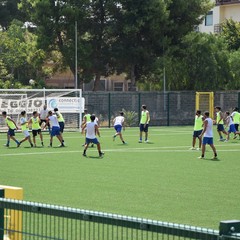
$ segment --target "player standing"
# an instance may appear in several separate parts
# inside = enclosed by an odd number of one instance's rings
[[[93,143],[97,145],[98,153],[99,153],[99,157],[102,157],[104,154],[105,153],[101,151],[101,146],[97,138],[96,137],[96,133],[100,138],[100,133],[97,125],[94,123],[95,117],[96,116],[92,115],[90,117],[91,121],[86,124],[83,129],[87,128],[86,129],[86,137],[84,150],[83,152],[83,156],[86,156],[86,152],[88,147],[90,143]]]
[[[231,115],[233,119],[234,125],[237,132],[239,131],[240,116],[240,113],[238,111],[240,110],[236,107],[232,109],[234,110],[233,111]],[[237,135],[235,133],[234,139],[236,139]],[[239,134],[239,138],[240,140],[240,136]]]
[[[65,121],[62,115],[58,110],[58,108],[54,108],[54,111],[57,117],[58,122],[60,127],[60,132],[63,143],[64,142],[63,135],[63,133],[65,125]]]
[[[199,150],[201,149],[202,141],[203,140],[199,137],[202,132],[203,128],[203,121],[204,117],[201,115],[201,111],[199,110],[196,111],[194,126],[193,138],[192,143],[192,148],[191,146],[190,150],[196,150],[195,146],[196,142],[196,138],[198,138],[199,142],[199,147],[196,149]]]
[[[14,120],[9,116],[7,116],[7,112],[5,111],[3,111],[2,114],[3,118],[4,118],[6,123],[8,127],[7,138],[7,142],[5,146],[8,147],[9,147],[10,142],[10,138],[11,139],[17,143],[17,147],[21,146],[20,145],[20,142],[14,137],[15,135],[15,130],[19,129],[18,128]]]
[[[23,133],[25,137],[25,138],[20,141],[20,145],[21,144],[25,141],[28,140],[30,144],[31,147],[33,147],[33,142],[32,144],[31,138],[28,127],[28,122],[26,116],[26,111],[22,111],[21,113],[20,122],[21,128]]]
[[[36,147],[36,136],[39,134],[41,142],[41,145],[44,146],[43,142],[43,138],[41,130],[40,122],[41,122],[37,111],[34,111],[32,116],[28,123],[32,126],[32,133],[33,137],[34,147]]]
[[[147,109],[146,105],[142,105],[141,117],[140,122],[139,129],[140,127],[140,134],[139,143],[142,143],[142,133],[145,132],[145,141],[143,142],[147,143],[148,141],[148,128],[150,119],[150,115],[148,110]]]
[[[51,128],[50,143],[49,147],[52,147],[53,137],[56,136],[60,142],[61,144],[60,143],[59,147],[64,147],[64,144],[60,130],[60,125],[59,123],[56,115],[53,115],[52,111],[49,111],[48,114],[47,119],[47,123],[51,122],[50,123]]]
[[[217,154],[216,149],[213,143],[213,121],[209,116],[209,112],[204,112],[204,119],[205,117],[204,123],[204,127],[202,132],[199,137],[202,138],[203,135],[202,148],[202,155],[198,158],[203,159],[204,159],[206,148],[206,144],[209,144],[213,151],[214,155],[212,158],[213,159],[217,159]]]
[[[122,127],[124,131],[125,130],[124,121],[124,114],[121,110],[119,113],[119,117],[118,115],[116,118],[115,117],[113,121],[114,127],[116,131],[116,132],[113,137],[113,141],[115,141],[116,136],[119,136],[123,144],[127,144],[126,143],[123,139],[122,134]]]
[[[224,122],[223,121],[224,117],[223,113],[221,111],[221,107],[217,106],[218,107],[215,107],[216,114],[216,118],[217,130],[220,138],[219,141],[224,141],[222,134],[223,133],[227,135],[227,133],[224,128],[224,124],[223,126]]]

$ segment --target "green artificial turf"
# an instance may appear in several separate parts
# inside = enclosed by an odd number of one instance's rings
[[[206,159],[197,159],[201,152],[190,150],[192,138],[192,127],[150,127],[149,132],[149,143],[138,143],[139,128],[127,128],[123,135],[127,144],[123,145],[118,137],[113,143],[112,137],[114,129],[101,129],[101,139],[102,149],[105,153],[104,158],[98,158],[97,146],[88,149],[86,158],[82,156],[84,137],[79,133],[64,133],[66,148],[58,148],[58,141],[54,138],[53,148],[48,148],[49,138],[48,134],[44,132],[44,148],[29,148],[27,141],[17,148],[13,141],[9,148],[1,146],[0,155],[0,184],[5,185],[23,187],[25,200],[61,205],[138,217],[218,229],[220,220],[240,219],[240,207],[239,203],[240,193],[240,156],[240,140],[231,140],[226,143],[217,141],[217,134],[215,133],[215,144],[219,155],[219,160],[211,160],[212,154],[211,148],[207,146]],[[6,134],[1,134],[0,140],[2,146],[6,141]],[[21,133],[17,133],[18,140],[23,137]]]

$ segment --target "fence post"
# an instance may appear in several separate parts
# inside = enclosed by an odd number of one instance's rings
[[[109,91],[108,96],[108,120],[109,118],[108,125],[109,129],[111,126],[111,94]]]
[[[240,109],[240,92],[238,92],[238,109]]]
[[[167,92],[167,126],[170,126],[170,94],[171,93]]]
[[[4,209],[2,208],[0,208],[0,240],[4,240]],[[0,188],[0,197],[3,198],[4,198],[4,189]]]
[[[139,91],[138,96],[138,124],[140,122],[141,114],[141,94]]]

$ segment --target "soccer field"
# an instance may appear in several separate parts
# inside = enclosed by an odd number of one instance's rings
[[[98,158],[98,153],[96,147],[87,149],[87,158],[82,156],[84,137],[79,133],[63,133],[67,148],[58,148],[58,141],[54,138],[53,148],[48,148],[49,140],[49,135],[44,132],[44,141],[45,147],[30,148],[28,142],[24,143],[17,149],[13,141],[8,149],[3,146],[6,141],[6,134],[1,133],[0,141],[1,145],[0,158],[0,185],[18,186],[24,188],[24,200],[55,204],[105,212],[172,222],[218,229],[220,220],[240,219],[240,207],[239,203],[240,193],[239,185],[240,181],[240,140],[231,140],[226,143],[217,141],[217,135],[215,131],[215,145],[217,149],[219,160],[211,160],[212,154],[211,148],[207,146],[206,159],[197,159],[201,152],[190,150],[192,138],[192,127],[150,127],[149,132],[149,143],[138,143],[139,128],[129,128],[122,134],[127,144],[123,145],[118,137],[112,142],[113,129],[100,129],[101,135],[100,141],[105,154],[103,158]],[[22,133],[17,133],[17,138],[22,139]]]

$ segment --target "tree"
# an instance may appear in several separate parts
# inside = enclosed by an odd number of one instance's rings
[[[20,81],[24,84],[28,84],[29,79],[32,78],[38,80],[44,75],[44,70],[42,69],[43,61],[45,58],[45,54],[43,50],[37,49],[36,44],[37,38],[34,34],[29,32],[28,30],[23,28],[23,23],[19,21],[14,20],[7,30],[3,32],[0,32],[1,37],[0,38],[0,49],[1,47],[0,58],[4,63],[8,71],[13,77],[13,81]]]
[[[10,24],[13,19],[19,19],[19,20],[23,17],[18,9],[18,3],[21,1],[17,0],[1,0],[0,3],[0,29],[7,30]]]
[[[192,32],[184,37],[177,51],[175,51],[167,65],[167,76],[169,89],[174,90],[199,90],[203,91],[216,90],[222,90],[226,89],[228,83],[232,81],[232,77],[230,73],[230,68],[228,59],[229,57],[229,53],[227,49],[227,46],[222,39],[213,35],[209,34]]]
[[[228,89],[234,89],[232,90],[240,89],[240,60],[239,62],[240,56],[240,48],[236,51],[234,51],[230,53],[229,61],[232,77],[233,78],[231,82],[230,80],[228,83]]]
[[[240,23],[235,21],[231,19],[227,19],[222,25],[222,28],[221,35],[224,39],[228,45],[229,50],[238,50],[240,47]]]

